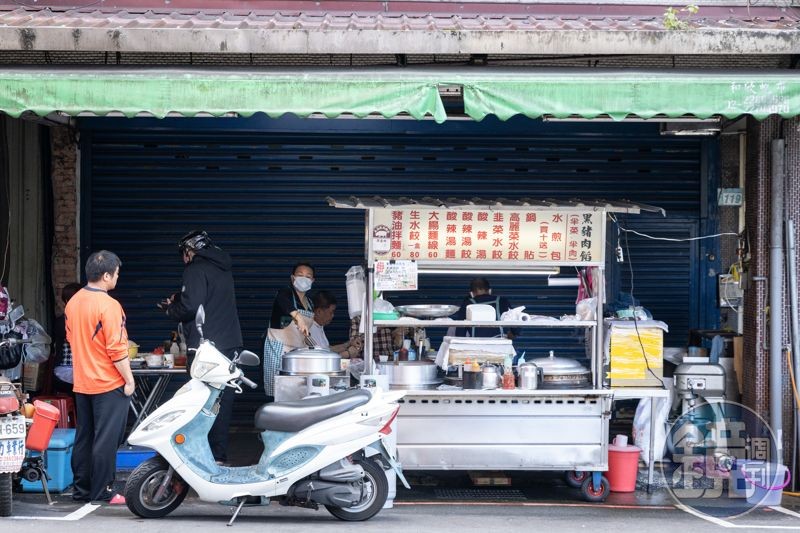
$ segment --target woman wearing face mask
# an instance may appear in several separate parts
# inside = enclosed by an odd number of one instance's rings
[[[302,262],[296,264],[293,269],[289,285],[279,290],[273,303],[270,323],[270,327],[274,329],[281,329],[294,322],[304,335],[309,336],[309,326],[313,313],[313,304],[308,294],[314,280],[314,268],[308,263]]]

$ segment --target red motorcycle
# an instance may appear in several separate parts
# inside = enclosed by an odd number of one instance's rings
[[[22,390],[19,384],[13,382],[5,376],[0,376],[0,516],[4,517],[12,515],[12,493],[14,477],[20,471],[25,460],[26,452],[25,441],[27,430],[26,419],[21,409],[25,402],[27,396]],[[14,348],[18,343],[23,344],[23,340],[11,337],[0,340],[0,350]]]
[[[46,484],[47,477],[42,453],[32,456],[29,451],[44,452],[47,448],[57,419],[58,409],[43,402],[35,402],[36,408],[42,410],[41,414],[28,413],[33,419],[26,418],[23,408],[28,397],[19,383],[14,382],[4,375],[0,374],[0,517],[11,516],[13,503],[12,495],[15,482],[22,478],[32,481],[42,480],[48,502],[52,503]],[[13,332],[13,319],[10,328],[6,327],[5,332],[0,339],[0,369],[5,370],[16,367],[22,359],[22,345],[32,342]]]

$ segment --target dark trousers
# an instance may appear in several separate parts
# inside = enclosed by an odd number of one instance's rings
[[[106,393],[96,394],[88,394],[76,393],[76,434],[71,463],[74,479],[73,500],[108,500],[113,495],[112,486],[115,478],[117,449],[124,441],[130,398],[124,395],[123,386]]]
[[[215,460],[220,461],[227,461],[228,438],[234,403],[235,393],[232,389],[224,389],[221,394],[219,411],[210,431],[208,437],[210,447]]]
[[[215,460],[220,461],[227,461],[227,453],[229,437],[229,429],[232,417],[235,395],[234,389],[227,388],[222,390],[220,401],[219,411],[213,425],[209,432],[208,439],[211,451]],[[222,354],[230,359],[234,358],[238,349],[231,349],[227,350],[220,350]],[[193,357],[187,363],[187,372],[190,372],[191,366],[193,361]]]

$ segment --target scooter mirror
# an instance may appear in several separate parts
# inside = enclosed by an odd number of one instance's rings
[[[244,350],[239,353],[237,360],[237,364],[244,366],[258,366],[260,363],[260,359],[258,355],[248,350]]]

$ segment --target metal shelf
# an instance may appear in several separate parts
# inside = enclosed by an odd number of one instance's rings
[[[407,320],[373,320],[375,326],[410,327],[437,328],[460,327],[464,326],[477,327],[502,327],[506,328],[529,327],[546,327],[563,328],[596,327],[597,321],[555,321],[543,320],[515,321],[478,321],[456,320],[421,320],[417,319]]]

